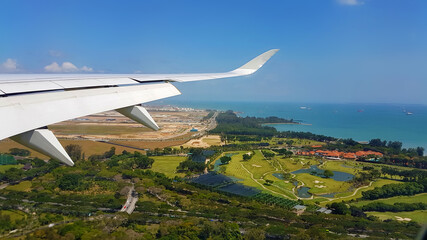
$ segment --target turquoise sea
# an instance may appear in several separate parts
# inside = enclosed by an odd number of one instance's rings
[[[368,141],[373,138],[380,138],[386,140],[401,141],[405,147],[412,147],[423,146],[427,150],[427,105],[389,104],[346,104],[294,103],[266,102],[206,102],[178,101],[172,99],[165,101],[159,101],[154,104],[168,104],[183,107],[189,107],[201,109],[233,110],[238,112],[242,116],[252,116],[261,117],[274,116],[286,118],[290,118],[301,121],[302,125],[288,125],[290,124],[271,125],[281,131],[291,130],[292,131],[305,131],[340,138],[352,138],[358,141]]]

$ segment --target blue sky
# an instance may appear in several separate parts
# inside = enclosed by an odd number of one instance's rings
[[[351,0],[237,1],[159,1],[34,1],[6,0],[0,2],[0,71],[11,73],[42,73],[50,71],[110,73],[171,73],[227,71],[239,66],[262,52],[274,48],[282,49],[259,72],[252,76],[233,79],[175,84],[183,93],[177,100],[256,101],[311,102],[329,102],[410,103],[427,104],[427,0]]]

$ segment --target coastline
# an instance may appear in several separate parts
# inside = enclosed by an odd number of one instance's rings
[[[262,123],[262,125],[305,125],[309,126],[313,124],[305,123],[299,123],[295,122],[297,123]]]

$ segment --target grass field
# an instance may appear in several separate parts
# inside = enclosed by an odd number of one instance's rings
[[[250,186],[255,187],[263,191],[274,195],[283,197],[284,194],[288,198],[296,199],[296,197],[292,194],[291,189],[294,187],[289,183],[285,183],[285,181],[277,179],[270,174],[281,171],[276,171],[276,168],[272,166],[273,164],[273,160],[265,160],[260,150],[256,150],[252,158],[248,161],[243,161],[243,154],[247,153],[247,151],[232,152],[238,154],[232,156],[232,161],[226,165],[226,169],[225,174],[231,176],[235,177],[242,180],[241,183]],[[274,183],[269,186],[263,184],[265,183],[264,179],[274,180]],[[253,175],[254,180],[251,177],[251,172]]]
[[[6,215],[10,216],[10,220],[13,222],[17,221],[15,220],[20,220],[26,218],[27,216],[24,212],[17,210],[0,210],[0,214],[2,215]]]
[[[155,160],[152,166],[151,170],[158,172],[163,173],[169,177],[179,176],[183,176],[186,174],[180,173],[176,173],[176,169],[180,162],[186,160],[186,157],[174,156],[153,156],[155,157],[150,157]]]
[[[29,181],[23,181],[18,184],[14,185],[12,185],[9,186],[5,189],[14,191],[29,192],[31,189],[32,183]]]
[[[398,217],[405,218],[409,218],[414,221],[423,224],[427,223],[427,210],[416,210],[418,211],[406,212],[366,212],[366,214],[371,215],[378,217],[382,220],[390,219],[397,220],[396,216]]]
[[[344,192],[348,190],[350,186],[350,183],[337,181],[334,180],[329,178],[324,178],[316,176],[306,173],[300,173],[302,174],[297,174],[296,179],[297,179],[305,183],[305,186],[310,187],[310,188],[309,192],[313,194],[324,194],[336,192]]]
[[[21,168],[25,165],[19,164],[15,165],[0,165],[0,173],[3,173],[9,169],[14,168]]]
[[[335,196],[337,199],[330,201],[324,201],[320,203],[323,205],[324,205],[328,203],[339,202],[344,201],[348,201],[353,199],[357,199],[362,197],[362,192],[365,191],[374,189],[376,187],[380,187],[387,184],[397,183],[401,183],[400,182],[392,180],[386,179],[379,179],[374,182],[373,182],[371,186],[361,189],[355,194],[353,196],[354,191],[352,192],[340,193]]]
[[[330,161],[326,161],[321,167],[323,169],[327,169],[333,171],[339,171],[349,173],[354,175],[363,170],[359,167],[354,166],[354,163],[351,161],[342,161],[328,160]]]
[[[117,146],[105,143],[86,140],[60,140],[60,142],[64,147],[70,144],[76,144],[81,146],[82,150],[85,154],[87,159],[90,155],[98,154],[102,154],[110,150],[111,146],[116,148],[116,153],[120,153],[124,150],[132,152],[137,151],[134,149],[125,147]],[[17,148],[26,149],[30,151],[30,157],[36,157],[46,160],[50,158],[33,150],[25,147],[13,141],[10,140],[0,141],[0,152],[8,153],[10,148]]]
[[[257,179],[261,179],[266,172],[269,172],[277,170],[276,169],[272,167],[269,161],[265,160],[261,152],[262,151],[256,150],[255,153],[252,158],[248,161],[242,161],[241,163],[252,173],[254,178]],[[244,157],[240,156],[240,160],[244,159],[242,158]]]
[[[411,203],[415,203],[420,202],[427,203],[427,193],[421,193],[423,194],[419,194],[412,196],[399,196],[390,198],[374,200],[369,200],[356,202],[351,204],[352,205],[354,205],[360,207],[369,203],[378,202],[386,203],[389,204],[393,204],[398,202]]]
[[[291,172],[304,168],[309,168],[310,165],[315,165],[320,163],[316,160],[311,158],[299,157],[293,156],[295,157],[287,158],[282,158],[278,156],[274,158],[282,165],[282,166],[285,170]]]
[[[119,125],[109,124],[67,124],[61,125],[50,125],[49,128],[51,130],[56,134],[67,135],[71,134],[74,135],[105,135],[107,130],[109,135],[116,135],[133,134],[139,132],[146,132],[151,130],[141,125],[137,125],[123,124]]]

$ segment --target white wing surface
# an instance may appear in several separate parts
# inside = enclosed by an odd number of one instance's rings
[[[51,141],[52,135],[44,131],[34,131],[48,125],[79,117],[110,110],[116,110],[124,115],[149,127],[156,130],[158,127],[146,110],[136,105],[181,94],[170,82],[183,82],[214,79],[233,77],[248,75],[255,72],[279,50],[275,49],[264,53],[237,69],[223,73],[175,74],[63,74],[56,75],[52,74],[10,74],[0,75],[0,140],[11,137],[11,139],[70,165],[73,163],[63,149],[51,149],[58,146],[56,142],[49,145],[45,141]],[[62,158],[57,154],[63,154]]]

